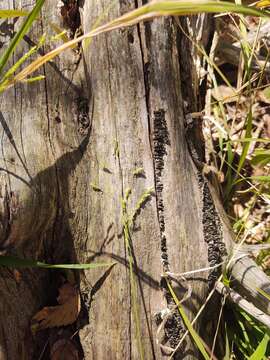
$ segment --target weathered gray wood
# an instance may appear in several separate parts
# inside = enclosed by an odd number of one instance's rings
[[[115,358],[124,358],[129,350],[131,358],[140,358],[134,332],[134,318],[130,317],[131,309],[129,289],[129,276],[125,246],[121,235],[121,204],[120,199],[128,188],[132,189],[130,209],[134,207],[141,194],[150,187],[155,187],[157,197],[148,202],[137,219],[136,223],[140,230],[132,234],[133,247],[139,271],[138,303],[140,307],[143,345],[146,358],[160,358],[161,354],[155,343],[155,326],[153,315],[167,306],[164,297],[164,291],[157,286],[162,272],[169,269],[173,272],[183,271],[204,267],[207,263],[207,245],[204,240],[201,215],[202,208],[196,170],[188,153],[183,126],[183,101],[180,88],[181,74],[179,63],[180,50],[177,45],[178,30],[176,25],[172,19],[163,19],[151,23],[101,36],[93,40],[91,46],[85,53],[93,89],[94,101],[90,147],[91,158],[98,160],[92,163],[90,176],[92,183],[96,183],[103,193],[91,191],[89,237],[86,250],[93,254],[102,252],[114,258],[121,256],[123,264],[114,268],[95,297],[91,306],[89,327],[81,332],[82,343],[88,358],[108,358],[112,352]],[[198,279],[194,278],[190,280],[193,291],[191,298],[186,303],[186,308],[190,315],[195,314],[203,303],[207,293],[207,275]],[[87,29],[109,4],[106,0],[98,3],[85,3],[85,12],[84,25]],[[110,11],[110,19],[133,8],[133,1],[113,6]],[[144,169],[145,177],[135,179],[132,173],[138,166]],[[114,236],[110,243],[102,245],[112,224],[111,232]],[[87,278],[91,284],[95,283],[95,272],[87,272]],[[114,141],[119,144],[119,160],[114,154]],[[181,296],[187,290],[184,285],[175,287]],[[105,173],[102,169],[104,161],[112,174]],[[194,350],[187,345],[183,351],[192,354]],[[177,328],[171,331],[177,341]],[[147,281],[142,274],[147,274],[151,281]],[[116,313],[118,317],[111,319],[111,313]],[[143,293],[145,305],[140,301]],[[96,279],[101,276],[99,270]],[[183,83],[184,87],[192,84]],[[159,167],[165,168],[160,172]],[[162,155],[163,148],[166,153]],[[197,357],[196,351],[193,356]]]
[[[249,302],[238,293],[231,288],[226,287],[224,284],[218,281],[215,287],[218,292],[222,295],[226,295],[229,300],[238,306],[253,317],[258,321],[270,328],[270,316],[266,314],[253,304],[254,303]]]
[[[199,106],[196,73],[191,60],[194,53],[173,19],[168,18],[99,36],[84,51],[81,61],[72,49],[41,69],[47,80],[31,84],[18,84],[1,96],[1,205],[0,250],[20,256],[56,263],[70,262],[111,261],[117,264],[112,268],[87,271],[81,275],[80,284],[81,293],[88,307],[89,323],[78,333],[86,359],[164,359],[156,339],[157,326],[154,315],[174,306],[162,276],[167,271],[177,273],[206,267],[222,260],[222,241],[230,247],[231,237],[218,201],[214,204],[204,179],[194,164],[185,139],[184,118],[184,99],[187,104],[187,111],[197,111]],[[42,334],[36,338],[30,337],[29,320],[42,306],[48,305],[55,286],[53,280],[56,276],[47,271],[27,270],[21,271],[22,277],[19,281],[9,269],[0,269],[0,298],[0,359],[18,359],[17,354],[22,352],[25,359],[37,358],[42,350]],[[208,273],[191,276],[180,284],[171,282],[179,300],[192,286],[192,295],[183,304],[190,318],[194,317],[208,294]],[[119,1],[112,5],[110,0],[86,1],[81,11],[84,31],[89,30],[110,5],[109,20],[135,7],[135,1]],[[132,254],[134,266],[130,273],[128,251],[123,232],[123,199],[127,192],[131,192],[127,204],[127,213],[132,214],[143,195],[152,188],[156,192],[143,203],[130,230]],[[41,18],[28,36],[34,43],[47,27],[46,19],[59,24],[55,0],[47,0]],[[184,329],[176,312],[165,327],[168,339],[163,343],[170,347],[176,346]],[[188,338],[179,354],[179,358],[198,358],[198,353]],[[215,331],[215,320],[210,313],[207,325],[204,321],[201,335],[211,344],[211,326]],[[1,2],[1,8],[31,7],[35,1],[6,1]],[[16,53],[13,61],[19,58],[29,45],[25,44]],[[7,30],[3,37],[6,42],[11,34]],[[140,326],[136,333],[135,319],[136,315]],[[56,43],[45,46],[45,51],[52,47]],[[131,280],[132,273],[135,279],[135,288]],[[200,329],[200,319],[195,326]]]
[[[76,99],[83,95],[82,85],[76,78],[75,73],[77,56],[71,49],[60,60],[56,59],[51,65],[41,69],[40,73],[46,75],[46,80],[32,84],[19,84],[1,95],[0,103],[1,139],[1,214],[0,243],[1,251],[5,249],[10,253],[26,258],[41,259],[50,263],[69,262],[77,261],[75,254],[75,239],[85,227],[86,221],[79,220],[85,216],[85,212],[73,210],[73,203],[81,203],[83,209],[87,200],[85,194],[87,181],[88,167],[84,165],[78,168],[81,161],[89,162],[82,159],[86,148],[78,148],[84,138],[77,132],[79,128]],[[28,270],[20,270],[22,277],[18,283],[10,269],[0,269],[0,288],[1,293],[0,310],[1,338],[0,343],[1,359],[29,359],[38,358],[49,334],[44,333],[42,347],[35,346],[40,336],[33,338],[30,331],[30,319],[43,306],[48,304],[54,291],[54,285],[48,271]],[[43,20],[38,21],[28,36],[35,43],[43,33],[42,26],[46,25],[46,19],[60,23],[55,0],[45,2]],[[18,21],[11,20],[1,25],[1,40],[7,45],[14,30],[13,21],[18,27]],[[31,9],[36,1],[2,1],[0,7]],[[29,45],[24,41],[16,53],[13,61],[19,59],[25,51],[29,49]],[[72,235],[71,228],[74,223],[79,223],[76,232]],[[58,43],[52,43],[43,50],[47,51]],[[47,26],[48,36],[53,34]]]

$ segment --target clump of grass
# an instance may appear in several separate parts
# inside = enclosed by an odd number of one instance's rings
[[[239,359],[248,359],[252,360],[267,359],[270,355],[269,341],[270,337],[269,329],[259,323],[246,313],[234,306],[230,305],[225,309],[225,314],[230,320],[226,327],[227,344],[226,355],[225,359],[230,359],[234,358]]]

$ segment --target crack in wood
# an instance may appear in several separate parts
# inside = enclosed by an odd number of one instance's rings
[[[158,218],[159,222],[161,241],[161,257],[163,265],[164,271],[169,271],[169,264],[165,231],[164,206],[162,192],[163,192],[162,173],[164,166],[164,157],[167,153],[166,146],[170,144],[168,131],[165,118],[165,113],[164,109],[159,109],[158,111],[154,111],[154,118],[153,141],[153,153],[155,173],[155,183],[157,203]]]
[[[155,176],[155,182],[157,205],[158,218],[160,230],[161,244],[161,256],[164,272],[170,271],[169,261],[168,257],[167,240],[165,232],[164,201],[163,203],[163,188],[162,175],[164,167],[164,158],[167,154],[166,146],[170,145],[169,133],[167,127],[165,116],[165,109],[159,109],[158,111],[154,111],[154,119],[153,123],[154,127],[153,132],[153,152]],[[185,331],[182,320],[178,312],[178,309],[174,309],[164,325],[164,337],[163,342],[165,343],[169,342],[171,348],[175,348],[179,342]],[[164,294],[169,308],[175,307],[175,303],[167,286],[166,280],[162,277],[161,282],[161,286],[164,290]]]
[[[197,169],[197,177],[199,188],[201,192],[202,210],[202,221],[204,241],[207,243],[208,249],[208,260],[210,267],[215,267],[209,272],[208,279],[208,284],[211,289],[221,273],[221,268],[215,266],[223,262],[223,257],[227,255],[226,248],[223,237],[222,223],[216,208],[208,185],[208,181],[204,174],[205,165],[202,153],[199,152],[195,145],[198,141],[198,133],[200,133],[200,129],[198,129],[198,122],[196,122],[189,113],[185,117],[185,126],[187,143],[191,157]]]
[[[70,35],[71,38],[74,38],[78,29],[81,27],[81,19],[79,9],[79,4],[77,0],[62,0],[63,5],[62,5],[60,9],[61,15],[63,19],[63,25],[70,30],[71,34]]]
[[[83,97],[79,97],[76,102],[77,104],[77,114],[78,130],[79,134],[84,136],[87,135],[88,130],[90,125],[89,108],[89,101],[87,98]]]

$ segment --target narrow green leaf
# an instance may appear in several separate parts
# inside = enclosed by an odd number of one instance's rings
[[[225,323],[225,354],[223,360],[231,360],[231,345],[229,340],[228,327],[227,323]]]
[[[246,155],[247,156],[250,144],[250,142],[246,142],[245,144],[244,142],[243,148],[239,161],[237,169],[237,173],[241,173],[240,172],[246,159]],[[251,136],[252,124],[253,115],[252,114],[252,110],[250,107],[250,109],[247,116],[246,132],[245,136],[248,138],[252,137]]]
[[[269,162],[270,164],[270,150],[268,149],[257,149],[259,150],[255,150],[255,154],[251,161],[251,164],[254,165],[259,165],[263,166],[268,164]]]
[[[19,10],[0,10],[0,18],[11,18],[23,16],[25,16],[29,13],[27,11]]]
[[[23,81],[29,83],[30,83],[38,81],[45,79],[45,76],[43,75],[39,75],[39,76],[28,78]]]
[[[15,268],[39,268],[60,269],[78,269],[76,270],[85,269],[92,269],[100,267],[106,267],[111,266],[114,264],[112,263],[100,263],[78,264],[49,264],[38,261],[27,259],[23,259],[13,256],[0,256],[0,266],[10,267]]]
[[[225,194],[225,198],[227,199],[231,193],[233,180],[232,179],[232,166],[234,158],[234,154],[232,150],[232,147],[230,143],[227,143],[226,148],[226,153],[227,157],[228,167],[226,174],[226,182],[227,182]]]
[[[250,141],[254,142],[263,143],[268,143],[270,142],[270,138],[249,138],[245,137],[244,139],[239,139],[229,140],[225,142],[224,141],[225,145],[227,142],[232,144],[235,143],[239,143],[252,142]]]
[[[249,358],[249,360],[259,360],[264,359],[266,353],[267,347],[269,340],[269,336],[266,332],[263,338],[259,344],[255,351]]]
[[[8,60],[12,54],[15,50],[15,49],[22,39],[25,34],[27,33],[38,14],[40,10],[43,5],[45,0],[37,0],[35,7],[32,10],[23,24],[20,29],[13,38],[9,46],[0,59],[0,75],[2,71]]]
[[[263,176],[252,176],[247,179],[249,179],[261,182],[269,182],[270,180],[270,176],[265,176],[261,175]]]
[[[252,329],[253,333],[254,336],[255,334],[255,332],[257,337],[262,338],[262,336],[265,332],[265,327],[255,320],[254,319],[254,318],[244,311],[240,309],[238,309],[239,313],[243,319],[247,322]],[[260,290],[259,288],[258,291]]]
[[[54,37],[52,38],[55,39],[61,38],[64,43],[68,42],[69,40],[69,38],[67,34],[67,31],[61,28],[56,24],[52,22],[49,21],[48,23],[50,26],[54,31],[57,35]],[[74,46],[75,48],[75,45]]]
[[[260,176],[254,176],[241,178],[235,181],[234,184],[235,185],[236,185],[242,182],[247,182],[245,181],[250,180],[260,182],[270,182],[270,176],[264,175]],[[237,192],[242,193],[248,192],[253,190],[249,188],[248,189],[240,191],[240,190]]]

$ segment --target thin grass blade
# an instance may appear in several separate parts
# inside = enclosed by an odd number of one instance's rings
[[[13,38],[9,46],[0,59],[0,74],[12,54],[15,50],[17,46],[20,42],[25,34],[27,33],[35,19],[36,19],[43,5],[45,0],[37,0],[35,7],[32,10],[23,24],[20,29]]]
[[[237,173],[241,173],[240,172],[243,166],[247,156],[250,144],[250,142],[246,142],[245,144],[244,142],[243,148],[239,161],[237,169]],[[249,138],[251,137],[252,123],[252,110],[251,107],[247,116],[246,134],[245,134],[247,138]]]
[[[210,358],[206,351],[203,341],[194,329],[185,312],[179,301],[170,284],[167,280],[166,282],[170,292],[174,300],[178,307],[179,312],[184,322],[184,323],[188,330],[196,345],[200,351],[202,355],[205,360],[210,360]]]
[[[38,75],[40,76],[31,77],[24,80],[24,82],[31,83],[45,79],[45,76],[43,75]],[[1,88],[0,91],[1,93]]]
[[[57,269],[74,269],[78,270],[85,269],[92,269],[100,267],[105,267],[112,266],[113,263],[100,263],[78,264],[49,264],[42,262],[29,259],[24,259],[13,256],[0,256],[0,266],[2,266],[14,268],[34,268]]]
[[[269,335],[266,333],[256,349],[254,353],[250,356],[249,360],[253,360],[264,359],[266,354],[267,347],[269,340]]]
[[[48,23],[49,25],[53,30],[61,39],[64,43],[67,43],[69,40],[69,38],[67,34],[67,31],[61,28],[56,24],[52,22],[49,21]],[[75,48],[75,45],[74,46]]]
[[[0,10],[0,18],[6,18],[4,19],[10,18],[19,17],[28,15],[28,12],[23,10]]]
[[[268,149],[256,149],[255,152],[255,154],[251,161],[251,164],[256,166],[257,165],[263,166],[268,164],[269,162],[270,164],[270,150]]]

